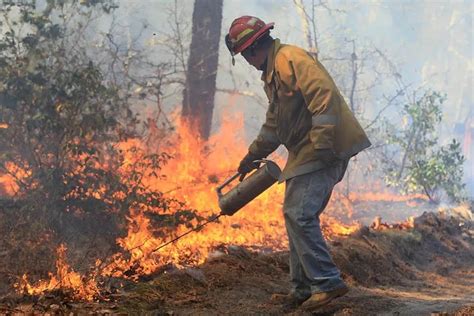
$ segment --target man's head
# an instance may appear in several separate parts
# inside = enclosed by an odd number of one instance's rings
[[[264,63],[268,54],[268,51],[274,39],[269,35],[270,31],[273,27],[274,23],[265,24],[262,20],[256,17],[248,16],[242,16],[242,17],[235,19],[231,25],[229,32],[226,36],[226,44],[233,58],[234,55],[241,53],[248,63],[252,65],[259,70],[263,70],[265,66]]]

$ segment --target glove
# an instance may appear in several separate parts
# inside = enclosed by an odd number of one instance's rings
[[[254,162],[254,160],[258,160],[259,158],[253,154],[249,152],[241,161],[238,168],[238,173],[242,174],[241,175],[239,179],[239,181],[243,181],[247,173],[248,173],[254,169],[256,169],[260,166],[260,162]]]
[[[339,159],[336,154],[333,150],[328,148],[329,149],[317,149],[316,152],[316,157],[321,161],[327,166],[329,166],[333,164]]]

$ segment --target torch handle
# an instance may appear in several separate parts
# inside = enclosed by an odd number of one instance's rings
[[[218,197],[220,197],[224,194],[222,194],[222,189],[240,176],[240,173],[236,172],[238,173],[236,173],[226,180],[225,181],[225,182],[216,188],[216,191],[218,195]]]
[[[237,172],[229,178],[222,184],[216,188],[216,191],[219,198],[223,195],[222,193],[222,189],[228,185],[237,178],[241,175],[241,174]],[[266,159],[261,159],[259,160],[255,160],[252,162],[257,163],[266,163],[269,161]]]

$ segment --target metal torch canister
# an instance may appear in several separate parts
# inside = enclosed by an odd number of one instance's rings
[[[259,160],[265,164],[233,188],[223,195],[222,189],[239,177],[239,173],[235,174],[218,187],[216,189],[219,201],[219,206],[221,210],[221,214],[231,216],[274,184],[278,179],[281,173],[281,171],[278,165],[272,161],[268,160]]]

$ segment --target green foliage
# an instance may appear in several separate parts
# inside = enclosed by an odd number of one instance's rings
[[[462,167],[464,160],[459,142],[454,139],[447,146],[439,146],[436,134],[436,129],[442,120],[442,107],[447,97],[437,92],[426,92],[423,96],[414,102],[404,106],[403,112],[406,125],[401,129],[397,128],[391,124],[388,124],[388,143],[395,146],[391,148],[396,154],[394,159],[384,159],[384,167],[387,175],[386,182],[390,185],[401,188],[405,193],[421,192],[427,195],[432,202],[439,202],[439,195],[442,191],[453,201],[461,201],[464,185],[462,181],[463,173]]]
[[[66,25],[59,25],[54,21],[52,9],[48,14],[41,14],[31,7],[22,7],[15,15],[7,9],[2,10],[7,30],[0,39],[0,92],[1,122],[7,124],[9,128],[0,129],[0,148],[9,155],[0,161],[0,168],[5,169],[5,164],[11,160],[22,168],[30,171],[30,177],[20,183],[22,190],[41,189],[52,185],[61,187],[62,181],[49,182],[60,179],[51,175],[69,169],[74,169],[76,160],[71,160],[71,155],[80,155],[85,152],[93,152],[100,141],[115,139],[121,128],[118,120],[126,121],[124,114],[129,106],[120,100],[118,89],[104,81],[101,71],[83,49],[74,45],[71,40],[78,40],[67,35],[68,29]],[[65,4],[59,1],[55,8],[64,9]],[[52,0],[48,5],[55,6]]]
[[[17,195],[29,205],[23,209],[45,227],[50,227],[60,235],[77,236],[77,233],[107,231],[117,234],[125,232],[127,212],[138,209],[161,217],[154,227],[173,227],[197,216],[180,202],[164,197],[162,193],[148,189],[143,182],[144,178],[159,177],[161,167],[170,157],[164,153],[150,154],[137,148],[121,151],[117,144],[135,136],[138,121],[132,111],[124,86],[131,88],[131,84],[109,80],[106,61],[96,62],[90,50],[90,41],[84,28],[94,14],[99,15],[110,12],[114,7],[113,2],[105,0],[83,1],[56,1],[50,0],[45,11],[38,11],[32,6],[20,6],[8,5],[0,8],[0,17],[4,31],[0,36],[0,122],[8,127],[0,129],[0,173],[15,173],[8,167],[13,164],[26,172],[27,176],[17,177],[17,183],[21,189]],[[125,155],[134,155],[141,158],[131,165],[125,160]],[[171,206],[178,211],[172,215],[164,215]],[[127,177],[118,171],[127,167]],[[110,240],[115,242],[115,236]]]

